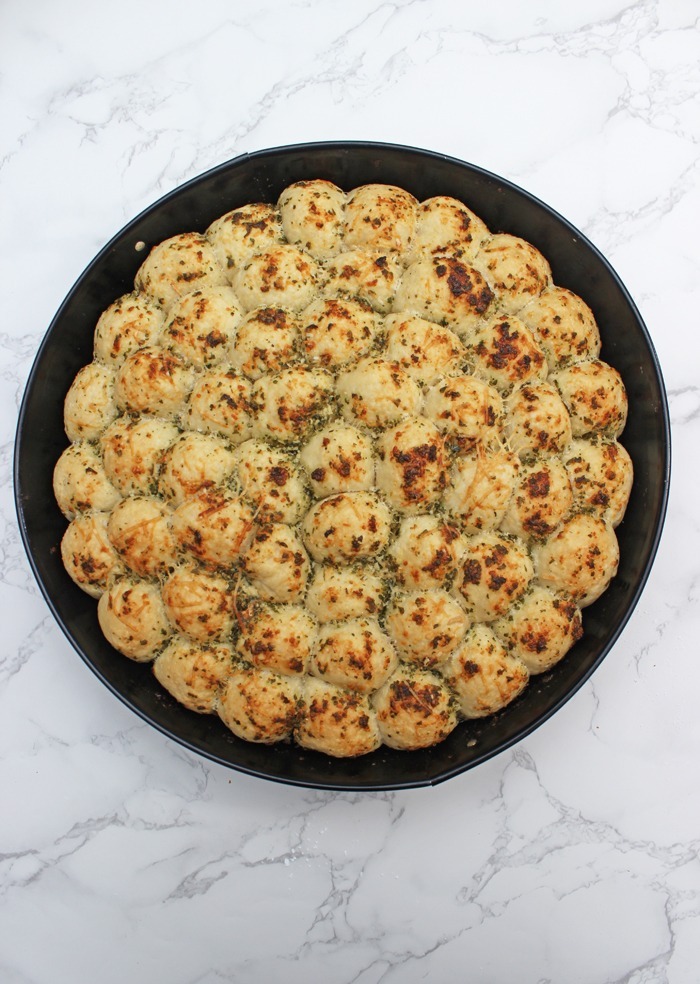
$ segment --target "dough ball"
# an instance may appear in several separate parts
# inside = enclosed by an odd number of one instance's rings
[[[111,544],[107,532],[108,513],[84,513],[72,520],[65,531],[61,543],[61,554],[63,563],[70,577],[85,592],[95,598],[99,598],[106,589],[109,580],[122,572],[118,556]]]
[[[228,567],[233,565],[249,543],[254,521],[253,513],[240,497],[220,488],[202,490],[181,504],[174,512],[172,518],[172,530],[179,547],[206,565]]]
[[[376,715],[366,695],[345,690],[319,679],[309,678],[305,681],[303,707],[295,735],[296,741],[302,747],[339,758],[355,757],[375,751],[381,743]]]
[[[231,636],[234,620],[231,589],[229,583],[223,576],[190,566],[176,568],[167,578],[162,585],[162,598],[169,618],[183,634],[200,642],[225,641]]]
[[[389,549],[389,554],[396,566],[396,581],[408,589],[427,589],[441,586],[453,578],[464,546],[464,538],[457,528],[433,515],[407,516],[402,520],[398,536]]]
[[[313,302],[300,314],[300,322],[303,335],[303,345],[307,360],[311,364],[328,368],[344,365],[355,361],[369,351],[375,341],[380,325],[380,320],[367,302],[345,298],[325,298]]]
[[[289,739],[296,723],[302,698],[302,683],[299,678],[262,669],[238,667],[232,673],[224,687],[217,707],[218,713],[224,724],[238,737],[251,742],[270,744]]]
[[[525,546],[515,538],[510,538],[497,533],[481,533],[468,539],[455,586],[457,596],[461,599],[466,611],[474,621],[489,622],[502,615],[524,594],[533,576],[533,565]]]
[[[238,326],[235,340],[230,350],[231,365],[251,379],[256,379],[267,373],[273,373],[298,361],[301,347],[301,337],[297,316],[282,308],[264,307],[249,312]]]
[[[629,454],[623,446],[616,441],[598,437],[573,440],[564,452],[563,461],[572,485],[575,505],[583,511],[591,509],[615,528],[621,522],[628,504],[633,481],[633,464]]]
[[[161,306],[146,294],[133,292],[116,299],[99,317],[94,334],[94,357],[96,361],[113,368],[117,367],[130,355],[141,348],[156,344],[164,322],[165,315]]]
[[[575,602],[568,598],[559,596],[544,586],[533,585],[520,604],[516,606],[505,616],[493,623],[493,629],[512,654],[524,663],[531,674],[543,673],[557,663],[583,634],[581,612]]]
[[[456,726],[458,720],[454,702],[447,688],[435,674],[405,664],[400,667],[374,697],[372,702],[377,714],[379,729],[384,743],[390,747],[405,750],[414,750],[432,746],[444,740]]]
[[[314,259],[292,245],[277,245],[251,257],[233,274],[233,285],[245,310],[249,311],[264,306],[283,307],[299,312],[310,304],[316,292],[320,271]]]
[[[266,604],[254,603],[245,614],[237,644],[237,651],[241,658],[256,667],[290,675],[302,675],[307,672],[309,661],[316,644],[317,626],[312,616],[301,606],[285,604],[274,607]]]
[[[172,419],[181,411],[194,385],[195,375],[191,367],[176,355],[158,347],[142,348],[128,357],[117,372],[114,387],[115,398],[120,410],[135,413],[146,413]]]
[[[417,207],[415,232],[411,256],[429,253],[434,255],[451,254],[469,260],[475,256],[482,242],[489,234],[489,230],[483,221],[465,205],[456,199],[446,196],[436,196],[421,202]]]
[[[535,333],[545,354],[551,370],[580,359],[594,359],[599,356],[601,347],[600,334],[592,311],[581,298],[566,288],[551,285],[520,311],[520,316],[526,325]]]
[[[107,476],[100,456],[91,444],[81,442],[69,445],[62,453],[54,467],[53,476],[53,489],[56,500],[63,515],[70,520],[79,512],[96,511],[109,512],[120,499],[120,493],[112,484]]]
[[[539,539],[549,536],[569,513],[573,504],[573,495],[568,474],[561,460],[556,456],[523,463],[508,508],[500,525],[503,531],[526,538],[533,537]]]
[[[174,236],[155,246],[137,272],[135,280],[135,288],[145,293],[167,311],[178,298],[195,290],[210,286],[223,286],[228,282],[213,250],[204,236],[194,231]]]
[[[458,602],[442,589],[435,588],[419,592],[395,594],[387,610],[386,623],[387,631],[402,658],[430,669],[443,662],[461,641],[471,622]]]
[[[242,317],[242,309],[231,286],[204,288],[183,296],[172,306],[163,330],[161,342],[187,363],[200,368],[226,361],[229,347],[235,339],[236,328]]]
[[[414,513],[424,511],[426,507],[440,498],[446,486],[446,465],[443,440],[436,426],[424,418],[411,418],[382,433],[377,442],[378,461],[376,471],[377,486],[392,506],[405,512]]]
[[[456,693],[461,713],[467,719],[484,717],[495,713],[511,703],[525,688],[529,679],[528,668],[517,656],[508,652],[489,626],[479,623],[470,629],[461,645],[453,652],[442,670],[447,681]]]
[[[333,391],[333,377],[324,371],[299,366],[284,369],[273,375],[260,377],[254,385],[252,400],[257,409],[255,421],[256,435],[284,442],[294,442],[307,436],[312,429],[328,420],[334,410]]]
[[[382,685],[399,663],[392,643],[374,618],[357,618],[338,623],[325,623],[320,626],[317,644],[311,658],[310,672],[329,683],[363,693],[370,693]]]
[[[448,486],[443,499],[446,508],[465,532],[477,532],[493,529],[500,525],[509,503],[519,471],[520,463],[516,455],[504,449],[489,450],[479,446],[471,452],[456,459],[451,470]]]
[[[491,319],[487,323],[476,328],[469,339],[468,348],[476,373],[501,391],[506,391],[516,384],[526,382],[538,382],[546,379],[548,367],[544,352],[524,323],[516,317],[504,314]]]
[[[487,315],[494,299],[493,292],[483,275],[476,269],[452,254],[447,256],[424,256],[413,261],[405,270],[396,294],[394,310],[408,311],[451,328],[463,338]]]
[[[288,603],[300,602],[304,596],[311,569],[311,565],[302,540],[293,528],[284,524],[271,524],[257,528],[242,559],[242,565],[253,587],[264,601]]]
[[[466,351],[458,337],[449,329],[417,317],[403,314],[394,314],[386,317],[387,339],[385,358],[398,363],[415,381],[429,385],[435,383],[440,377],[458,372],[465,359]]]
[[[535,546],[533,557],[537,578],[540,582],[556,591],[565,591],[582,607],[592,604],[606,589],[617,572],[619,560],[619,549],[617,539],[611,526],[600,518],[583,513],[575,515],[562,524],[556,532],[542,544]]]
[[[183,425],[192,430],[223,437],[233,444],[237,444],[246,440],[250,437],[253,426],[253,413],[252,390],[250,380],[224,365],[206,370],[199,377],[193,388],[187,405],[182,415]]]
[[[348,194],[345,212],[346,225],[345,242],[348,247],[374,248],[404,253],[410,245],[415,229],[417,200],[405,190],[391,185],[377,184],[368,184],[356,188]]]
[[[322,500],[309,510],[302,525],[304,541],[313,558],[318,562],[341,564],[375,556],[382,551],[387,544],[390,536],[391,519],[388,507],[374,492],[358,491],[339,494]]]
[[[97,608],[99,624],[108,642],[122,654],[138,662],[146,662],[151,660],[172,634],[173,630],[166,613],[157,584],[129,579],[120,579],[108,587],[100,597]]]
[[[109,517],[107,529],[110,541],[128,568],[144,577],[158,577],[174,566],[177,552],[177,545],[170,528],[171,509],[156,497],[141,496],[122,499],[113,509]]]
[[[224,483],[235,470],[235,456],[223,440],[212,435],[189,432],[180,436],[165,453],[159,480],[159,493],[176,507],[199,490]]]
[[[375,311],[384,314],[391,309],[401,273],[400,261],[395,253],[361,248],[347,250],[324,262],[325,283],[323,289],[324,295],[332,297],[346,297],[357,298],[370,304]]]
[[[622,432],[627,421],[628,403],[625,388],[619,372],[600,359],[577,363],[557,371],[551,378],[559,391],[570,415],[572,432],[575,438],[595,433],[616,439]]]
[[[379,358],[365,358],[337,377],[336,388],[344,417],[350,423],[356,422],[372,429],[391,426],[408,416],[415,416],[420,412],[422,397],[419,385],[398,363]]]
[[[200,713],[213,713],[217,708],[219,697],[226,682],[232,672],[233,662],[233,651],[225,644],[207,645],[176,636],[156,659],[153,665],[153,671],[160,684],[180,703],[190,710]]]
[[[333,423],[316,433],[301,451],[299,459],[308,474],[312,489],[316,498],[324,498],[340,492],[370,489],[374,483],[374,459],[370,439],[352,426],[341,423]]]
[[[70,441],[86,440],[91,441],[98,439],[107,427],[119,414],[115,397],[115,374],[111,369],[95,361],[79,370],[70,387],[64,401],[64,421],[65,431]]]
[[[447,444],[456,451],[462,452],[470,449],[479,442],[489,445],[498,439],[503,413],[503,402],[497,390],[473,376],[459,375],[440,381],[428,391],[425,398],[424,413],[445,435]]]
[[[309,586],[306,599],[306,606],[321,623],[378,615],[382,607],[384,591],[384,582],[379,576],[360,566],[350,567],[316,566],[313,578]]]
[[[257,518],[262,522],[280,522],[293,525],[300,521],[308,506],[308,496],[300,470],[284,452],[257,440],[249,440],[239,446],[237,453],[237,474],[244,497],[252,503]]]
[[[282,227],[279,213],[273,205],[265,203],[252,203],[230,211],[213,222],[207,230],[206,234],[222,267],[230,276],[250,258],[256,253],[270,249],[283,241]]]
[[[527,456],[531,454],[551,455],[561,453],[570,442],[572,436],[571,423],[568,411],[555,387],[551,382],[546,381],[538,384],[527,383],[516,387],[506,400],[506,415],[503,429],[511,449],[520,456]]]
[[[132,418],[128,416],[122,416],[112,423],[102,436],[100,442],[105,470],[112,484],[123,494],[156,492],[157,480],[165,452],[180,434],[177,428],[171,421],[153,417]]]
[[[485,277],[490,286],[498,294],[500,307],[511,315],[517,313],[529,302],[540,295],[551,283],[551,269],[547,260],[534,246],[522,239],[509,234],[502,233],[493,236],[483,243],[475,261],[476,265]]]
[[[344,226],[345,192],[329,181],[319,179],[297,182],[287,187],[280,196],[278,203],[284,235],[289,242],[305,250],[318,260],[336,255],[342,249]]]

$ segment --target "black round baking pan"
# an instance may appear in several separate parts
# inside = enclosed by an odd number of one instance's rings
[[[604,257],[579,231],[547,205],[506,180],[471,164],[421,149],[369,142],[328,142],[281,147],[244,155],[217,167],[170,192],[132,221],[104,247],[74,285],[46,332],[30,374],[20,412],[14,461],[15,497],[21,535],[38,584],[59,625],[82,658],[112,692],[146,721],[187,748],[231,768],[263,778],[316,788],[368,790],[397,789],[438,783],[473,767],[517,742],[544,722],[574,694],[611,650],[639,599],[656,554],[667,506],[670,472],[670,428],[667,402],[659,363],[645,325],[627,290]],[[215,218],[236,207],[255,201],[275,201],[285,186],[298,180],[323,177],[348,190],[368,182],[399,184],[421,200],[436,195],[455,196],[474,210],[492,230],[516,234],[533,243],[550,260],[555,283],[578,293],[594,311],[601,333],[604,359],[620,370],[629,396],[630,415],[622,440],[634,461],[635,481],[626,517],[617,531],[621,550],[620,571],[604,595],[584,612],[585,634],[564,659],[545,675],[535,678],[515,702],[492,718],[462,723],[442,744],[409,754],[387,748],[354,760],[334,759],[289,745],[265,746],[240,741],[214,716],[201,716],[188,711],[161,689],[148,666],[132,662],[112,649],[99,631],[95,601],[75,586],[62,567],[59,545],[66,523],[52,497],[53,465],[67,443],[62,420],[63,397],[78,370],[92,359],[93,330],[103,308],[133,287],[134,275],[150,247],[175,234],[192,230],[203,231]]]

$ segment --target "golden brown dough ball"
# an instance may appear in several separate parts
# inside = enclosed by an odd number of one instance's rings
[[[415,229],[417,200],[407,191],[392,185],[378,184],[368,184],[356,188],[348,194],[345,212],[345,243],[349,248],[357,247],[383,249],[403,253],[409,248]]]
[[[302,540],[294,528],[284,524],[271,524],[257,528],[242,558],[242,566],[254,589],[265,602],[299,603],[304,596],[311,569],[311,565]]]
[[[266,373],[273,373],[298,361],[301,347],[301,338],[297,315],[282,308],[262,307],[249,312],[238,326],[235,339],[230,349],[230,359],[233,366],[251,379],[256,379]]]
[[[484,533],[472,536],[467,542],[455,585],[455,592],[474,621],[489,622],[504,614],[525,592],[534,574],[532,561],[524,545],[519,540],[496,533]]]
[[[403,314],[391,314],[385,320],[387,335],[385,357],[391,361],[396,362],[413,378],[418,382],[428,385],[435,383],[440,377],[458,372],[466,356],[466,351],[461,341],[451,330],[421,318]]]
[[[506,400],[506,415],[503,430],[511,449],[520,456],[534,454],[549,455],[561,453],[570,442],[572,436],[571,421],[567,409],[554,385],[548,381],[536,384],[526,383],[515,388]]]
[[[129,356],[117,371],[114,387],[115,399],[120,410],[132,413],[151,414],[166,418],[173,418],[182,410],[195,381],[195,375],[191,367],[176,355],[158,347],[142,348]]]
[[[493,623],[493,630],[508,648],[510,652],[524,663],[532,675],[544,672],[557,663],[583,634],[581,613],[576,603],[569,598],[558,595],[546,587],[533,585],[520,604],[507,615]]]
[[[94,332],[94,354],[95,360],[113,368],[117,367],[131,354],[141,348],[157,343],[165,318],[163,308],[145,293],[132,292],[117,299],[100,315]]]
[[[417,207],[415,232],[411,256],[423,253],[438,255],[447,253],[470,259],[476,255],[481,243],[489,234],[488,227],[474,212],[461,202],[448,196],[435,196],[420,203]]]
[[[174,512],[172,518],[172,530],[179,547],[206,565],[228,567],[235,563],[250,541],[254,520],[252,511],[242,498],[224,489],[203,489],[181,504]]]
[[[446,508],[462,529],[469,533],[493,529],[500,525],[511,497],[520,468],[520,462],[516,455],[505,449],[490,450],[478,445],[474,450],[456,459],[451,470],[447,489],[443,500]]]
[[[606,589],[617,572],[619,560],[619,549],[617,539],[611,526],[598,517],[582,513],[573,516],[562,524],[545,542],[536,546],[533,552],[533,558],[538,581],[554,590],[567,592],[582,607],[592,604]]]
[[[376,478],[377,486],[392,506],[408,513],[422,512],[428,506],[440,498],[446,486],[446,461],[443,438],[433,423],[421,416],[409,419],[382,433],[377,442],[377,455]]]
[[[321,623],[378,615],[381,610],[384,592],[384,583],[381,577],[361,566],[353,567],[342,567],[317,565],[306,596],[306,606]]]
[[[377,620],[370,618],[356,618],[337,623],[324,623],[319,628],[317,644],[311,656],[310,673],[334,685],[363,693],[369,693],[379,688],[394,670],[398,662],[397,655],[390,639],[381,629]]]
[[[158,650],[162,648],[173,632],[157,584],[125,578],[117,580],[100,597],[97,608],[99,624],[108,642],[122,654],[137,662],[147,662],[153,659]]]
[[[253,427],[252,418],[253,413],[252,390],[249,380],[226,365],[206,369],[199,377],[193,388],[182,416],[183,425],[193,431],[222,436],[234,445],[249,439]]]
[[[302,747],[337,757],[355,757],[374,751],[382,743],[376,716],[366,695],[345,690],[319,679],[307,678],[304,687],[304,699],[295,735],[296,742]]]
[[[385,744],[395,749],[414,750],[432,746],[444,740],[456,726],[458,719],[454,702],[444,683],[433,673],[402,664],[371,700],[376,711],[380,733]]]
[[[440,381],[428,391],[425,398],[424,413],[445,435],[447,445],[461,452],[470,449],[480,441],[489,446],[498,439],[503,413],[503,400],[496,389],[474,376],[458,375]]]
[[[594,437],[587,439],[576,439],[571,442],[564,453],[563,460],[572,485],[575,504],[582,510],[591,509],[615,528],[621,522],[628,504],[633,481],[633,463],[627,450],[617,441],[599,437]]]
[[[264,376],[257,380],[253,387],[252,399],[256,408],[255,423],[255,436],[286,442],[294,442],[307,436],[311,430],[328,419],[333,412],[333,377],[323,370],[299,366],[282,370],[274,375]]]
[[[214,221],[207,230],[206,235],[212,246],[221,266],[230,276],[254,254],[272,248],[283,241],[282,228],[279,212],[273,205],[265,203],[251,203],[228,212]]]
[[[312,302],[299,316],[305,354],[309,363],[327,368],[341,366],[355,361],[368,352],[376,339],[381,323],[378,317],[367,302],[348,298],[322,298]]]
[[[268,249],[249,258],[233,275],[233,286],[244,309],[250,311],[263,306],[282,307],[295,311],[301,311],[311,303],[316,292],[320,271],[314,259],[294,246],[282,244]]]
[[[259,440],[249,440],[239,446],[236,457],[237,476],[244,496],[254,507],[256,517],[262,522],[280,522],[293,525],[300,521],[306,511],[309,499],[300,470],[283,451]]]
[[[159,479],[159,493],[176,507],[201,489],[225,483],[234,471],[236,460],[234,454],[222,439],[212,435],[189,432],[180,436],[164,454],[162,468]]]
[[[184,635],[201,642],[226,641],[231,635],[234,623],[232,595],[229,583],[223,576],[190,566],[177,567],[165,580],[162,587],[162,598],[169,618]]]
[[[430,668],[441,664],[461,641],[470,623],[468,616],[456,600],[443,589],[435,588],[419,592],[395,594],[387,610],[386,619],[386,629],[402,658],[425,668]]]
[[[537,297],[551,284],[551,269],[547,260],[533,245],[518,237],[508,234],[503,233],[494,235],[484,242],[476,258],[475,263],[499,298],[499,306],[510,314],[518,313],[528,302]]]
[[[113,509],[109,517],[107,529],[110,541],[128,568],[144,577],[157,577],[173,567],[176,561],[177,545],[170,528],[171,509],[158,498],[145,496],[122,499]]]
[[[329,258],[339,252],[343,245],[345,192],[329,181],[319,179],[297,182],[285,188],[278,201],[284,235],[289,242],[305,250],[317,259]]]
[[[555,372],[551,378],[559,391],[570,415],[573,437],[580,437],[594,433],[617,439],[622,432],[627,421],[628,403],[625,388],[619,372],[608,364],[600,360],[591,360],[574,364]]]
[[[455,574],[464,545],[464,538],[456,527],[433,515],[407,516],[402,520],[398,536],[389,549],[389,554],[396,566],[396,581],[410,590],[440,587]]]
[[[474,267],[464,262],[455,254],[423,257],[412,261],[404,272],[397,290],[394,306],[395,310],[409,312],[451,328],[461,337],[465,337],[488,313],[494,299],[494,294],[483,275]]]
[[[247,609],[242,619],[241,631],[237,643],[237,651],[241,658],[258,668],[272,670],[282,674],[303,675],[307,672],[309,661],[317,639],[317,624],[311,615],[301,606],[286,604],[272,606],[255,602]]]
[[[70,520],[79,512],[94,511],[109,512],[120,499],[120,493],[112,484],[107,476],[100,456],[92,444],[80,442],[70,445],[63,451],[54,468],[53,475],[53,489],[56,500],[64,516]]]
[[[533,537],[539,539],[549,536],[570,511],[573,504],[573,495],[568,474],[560,458],[551,457],[523,463],[517,482],[507,510],[500,525],[503,531],[526,538]]]
[[[397,254],[374,249],[355,248],[345,250],[323,264],[324,275],[323,294],[330,297],[356,297],[370,304],[373,309],[381,314],[385,314],[391,309],[401,274],[401,267]]]
[[[477,327],[469,339],[468,348],[476,373],[503,392],[516,384],[524,382],[537,382],[545,379],[548,372],[548,365],[543,351],[526,325],[515,316],[502,314]]]
[[[508,652],[489,626],[479,622],[470,629],[462,643],[452,654],[442,670],[447,681],[456,693],[461,714],[468,719],[484,717],[495,713],[511,703],[525,688],[529,679],[528,667],[515,655]]]
[[[186,362],[199,368],[226,361],[229,347],[235,338],[236,328],[243,315],[242,309],[231,286],[201,288],[183,296],[172,306],[162,332],[161,343]]]
[[[100,442],[105,470],[111,482],[124,495],[135,493],[148,493],[155,490],[165,451],[180,436],[177,427],[170,421],[154,417],[132,418],[128,416],[122,416],[112,423],[102,436]]]
[[[204,236],[194,231],[177,235],[153,247],[136,274],[135,287],[157,302],[166,311],[180,297],[195,290],[209,286],[223,286],[228,282],[213,250]]]
[[[601,343],[599,331],[592,311],[580,297],[566,288],[551,285],[521,310],[520,316],[527,326],[535,333],[544,351],[551,370],[580,359],[597,358],[600,353]]]
[[[248,741],[265,744],[271,744],[289,739],[297,721],[302,697],[302,681],[297,677],[256,668],[237,667],[232,672],[221,693],[217,709],[224,724],[238,737]]]
[[[370,439],[352,426],[342,423],[332,423],[315,434],[300,452],[299,459],[308,475],[315,498],[324,498],[340,492],[370,489],[374,483],[374,458]]]
[[[231,648],[223,644],[207,645],[176,636],[153,663],[153,671],[160,684],[180,703],[190,710],[200,713],[214,713],[218,705],[219,697],[233,669],[233,654]]]
[[[94,362],[80,369],[70,386],[64,402],[64,425],[66,434],[70,441],[86,440],[91,441],[98,439],[107,427],[119,414],[115,394],[115,375],[112,369],[98,363]]]
[[[391,516],[386,503],[374,493],[369,491],[358,491],[340,494],[324,499],[311,508],[304,519],[302,526],[304,541],[311,555],[316,561],[340,564],[373,557],[380,553],[388,543],[391,529]]]
[[[107,532],[108,513],[85,513],[79,515],[71,521],[64,533],[61,543],[61,554],[64,566],[73,581],[85,592],[95,598],[99,598],[106,589],[109,579],[120,574],[122,569],[117,554],[111,544]]]
[[[416,416],[420,411],[423,399],[419,385],[398,363],[379,358],[364,358],[350,369],[343,372],[337,377],[336,388],[343,415],[349,423],[357,423],[372,429],[388,427],[409,416]]]

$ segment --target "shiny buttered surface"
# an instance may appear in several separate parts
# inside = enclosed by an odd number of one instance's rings
[[[54,493],[68,524],[60,549],[66,570],[77,585],[97,600],[99,624],[111,646],[134,661],[150,662],[161,686],[193,712],[216,714],[242,740],[266,743],[289,741],[339,758],[367,754],[383,744],[408,751],[440,743],[462,720],[495,714],[517,698],[532,676],[554,667],[583,633],[581,610],[600,596],[616,573],[619,555],[615,529],[624,516],[632,484],[632,462],[619,439],[626,422],[627,400],[620,374],[603,360],[595,316],[581,298],[554,284],[549,263],[534,246],[506,232],[492,232],[467,205],[446,196],[419,202],[405,189],[375,183],[346,192],[326,181],[312,179],[285,188],[277,203],[254,203],[228,211],[203,232],[186,232],[153,246],[137,274],[133,292],[111,302],[95,326],[94,361],[79,371],[64,400],[68,446],[54,467]]]

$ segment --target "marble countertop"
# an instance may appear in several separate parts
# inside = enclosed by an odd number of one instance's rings
[[[116,8],[78,0],[5,1],[0,12],[1,196],[0,251],[5,312],[0,327],[0,578],[3,618],[0,678],[0,977],[3,984],[204,984],[326,981],[350,984],[462,981],[531,984],[695,984],[700,964],[700,660],[700,533],[697,500],[700,429],[700,261],[696,233],[700,202],[700,37],[694,0],[624,0],[483,4],[453,0],[288,0],[122,3]],[[53,620],[32,577],[16,527],[11,477],[14,431],[23,388],[40,340],[63,297],[94,254],[132,216],[186,179],[246,151],[323,138],[380,140],[430,148],[480,165],[522,185],[566,216],[604,252],[629,288],[650,330],[665,374],[674,432],[674,470],[668,517],[657,560],[640,603],[610,656],[569,703],[530,737],[472,771],[434,788],[392,793],[348,794],[313,791],[254,780],[193,755],[146,725],[109,693],[78,658]]]

